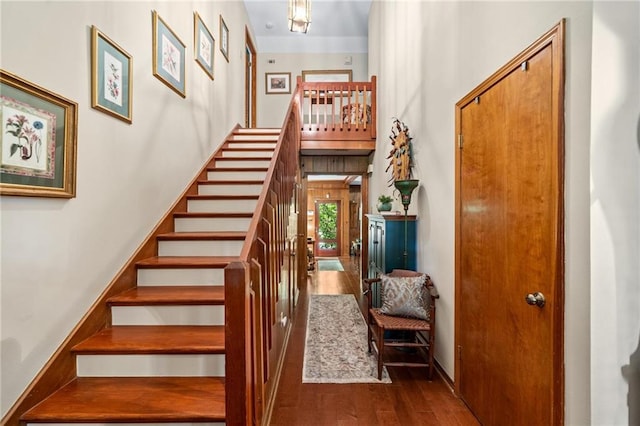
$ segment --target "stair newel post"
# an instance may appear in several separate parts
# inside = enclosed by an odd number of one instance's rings
[[[226,359],[225,368],[226,392],[226,424],[235,425],[244,425],[251,424],[253,405],[251,399],[252,392],[251,361],[250,284],[250,270],[247,262],[237,261],[229,264],[225,269],[225,337]]]

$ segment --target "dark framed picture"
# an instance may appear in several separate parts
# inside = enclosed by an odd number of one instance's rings
[[[186,46],[169,27],[156,11],[152,11],[153,33],[153,75],[156,77],[182,97],[186,97],[185,66],[185,60]]]
[[[215,41],[211,33],[197,12],[194,12],[194,38],[195,60],[211,79],[214,80],[214,49]]]
[[[91,51],[92,107],[128,123],[132,123],[132,57],[124,50],[94,26],[92,26],[91,35]]]
[[[265,73],[265,80],[266,94],[287,94],[291,93],[291,73]]]
[[[77,103],[63,97],[4,70],[0,70],[0,117],[2,121],[0,171],[0,194],[7,195],[75,198],[76,181]]]
[[[228,63],[229,61],[229,31],[227,26],[221,14],[220,16],[220,50],[225,58]]]

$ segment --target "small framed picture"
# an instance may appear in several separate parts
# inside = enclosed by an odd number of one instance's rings
[[[78,112],[77,103],[36,85],[4,70],[0,70],[0,115],[2,123],[0,170],[0,194],[6,195],[75,198],[76,178],[77,116]]]
[[[132,57],[123,49],[105,35],[94,26],[92,26],[91,35],[92,107],[128,123],[132,123]]]
[[[197,12],[194,12],[194,36],[195,60],[211,79],[214,80],[214,47],[215,41],[211,33]]]
[[[287,94],[291,93],[291,73],[265,73],[265,80],[266,94]]]
[[[152,11],[153,33],[153,75],[156,77],[182,97],[186,97],[185,70],[185,60],[186,46],[169,27],[157,13],[158,12]]]
[[[223,18],[221,14],[220,17],[220,50],[228,63],[229,61],[229,31]]]

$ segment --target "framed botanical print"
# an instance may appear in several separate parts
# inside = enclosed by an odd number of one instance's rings
[[[185,60],[186,46],[170,28],[155,10],[152,12],[153,34],[153,74],[161,81],[182,97],[186,97],[185,68]]]
[[[0,165],[0,194],[9,195],[75,198],[76,180],[77,105],[76,103],[4,70],[0,70],[0,119],[2,123]]]
[[[124,50],[94,26],[91,27],[91,55],[92,107],[128,123],[132,123],[132,57]]]
[[[228,63],[229,61],[229,31],[227,26],[221,14],[220,17],[220,50]]]
[[[215,41],[211,33],[198,13],[194,11],[194,38],[195,60],[205,72],[213,81],[214,78],[214,47]]]

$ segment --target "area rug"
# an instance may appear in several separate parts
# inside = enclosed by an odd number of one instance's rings
[[[367,344],[367,330],[365,322],[354,295],[310,295],[302,378],[302,383],[391,383],[388,373],[384,367],[382,380],[377,380],[377,363],[374,355],[368,353]]]
[[[344,271],[343,267],[339,259],[335,259],[331,258],[332,259],[318,259],[317,261],[318,271]]]

